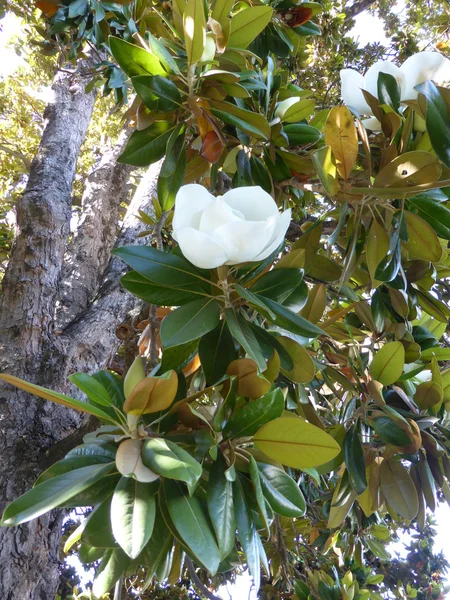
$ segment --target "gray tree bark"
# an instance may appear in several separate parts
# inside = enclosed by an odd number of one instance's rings
[[[17,207],[18,232],[4,279],[0,299],[0,370],[59,391],[68,391],[67,375],[75,371],[94,371],[105,367],[117,347],[116,328],[136,302],[120,288],[120,278],[126,269],[118,259],[109,260],[111,249],[116,241],[120,202],[126,200],[126,185],[130,169],[115,162],[126,137],[125,133],[118,147],[109,151],[89,179],[84,200],[84,212],[72,244],[68,247],[72,187],[78,155],[91,118],[96,95],[84,92],[85,79],[59,72],[54,81],[55,100],[46,110],[47,124],[37,155],[31,166],[28,185]],[[74,445],[79,442],[77,433],[85,424],[84,418],[74,411],[40,400],[0,382],[0,509],[30,488],[60,442],[70,435]],[[16,528],[0,528],[0,600],[51,600],[55,596],[59,579],[59,547],[62,517],[61,511],[54,512]],[[119,238],[119,245],[133,242],[145,226],[136,219],[137,203],[131,202]],[[55,317],[58,307],[60,319],[55,330]]]

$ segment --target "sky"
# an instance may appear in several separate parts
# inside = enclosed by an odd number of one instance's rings
[[[11,76],[19,66],[25,62],[25,58],[17,56],[14,49],[8,47],[9,40],[20,32],[21,19],[9,13],[1,22],[2,26],[0,33],[0,76]],[[359,40],[360,45],[378,42],[385,45],[390,44],[383,31],[382,21],[366,12],[363,12],[355,18],[355,26],[352,32],[354,37]],[[437,552],[443,550],[450,562],[450,537],[448,533],[450,521],[450,507],[446,504],[442,504],[437,508],[435,516],[438,526],[435,541],[435,548]],[[244,573],[234,585],[229,585],[220,589],[216,594],[224,600],[256,600],[256,595],[251,590],[251,580],[248,574]],[[392,546],[390,551],[404,555],[404,546],[409,542],[407,537]],[[79,568],[80,564],[75,557],[70,557],[70,563]],[[403,0],[397,3],[397,10],[401,12],[403,5]],[[93,578],[89,573],[84,579],[87,581]],[[447,580],[450,584],[450,573]]]

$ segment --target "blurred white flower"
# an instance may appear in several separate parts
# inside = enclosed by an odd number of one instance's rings
[[[345,104],[357,110],[360,115],[373,115],[372,111],[367,103],[361,90],[365,90],[374,96],[378,97],[377,87],[379,73],[390,74],[396,79],[400,89],[400,97],[402,101],[416,99],[419,93],[413,88],[426,81],[432,80],[439,85],[446,81],[450,80],[450,60],[436,52],[425,51],[414,54],[410,57],[399,67],[389,61],[378,61],[372,65],[364,76],[355,70],[351,69],[344,69],[340,71],[341,85],[341,95]],[[372,118],[362,122],[366,127],[372,129],[380,129],[380,122],[376,119]]]
[[[268,257],[281,243],[289,226],[291,215],[290,208],[280,214],[277,205],[270,195],[259,186],[238,188],[228,191],[224,196],[214,197],[202,185],[190,184],[181,187],[176,197],[173,224],[173,237],[178,243],[185,257],[197,267],[207,269],[247,262],[260,261]]]

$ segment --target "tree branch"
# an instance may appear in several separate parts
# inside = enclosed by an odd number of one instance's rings
[[[127,200],[130,173],[134,168],[130,165],[118,163],[117,159],[125,147],[131,133],[131,129],[126,128],[120,136],[117,144],[104,150],[100,163],[96,165],[88,177],[82,199],[82,212],[78,226],[71,243],[66,253],[65,264],[62,275],[61,290],[57,308],[57,329],[62,329],[87,307],[100,287],[116,239],[121,207]]]
[[[221,600],[219,597],[210,592],[208,588],[204,584],[199,577],[196,572],[195,567],[191,559],[186,556],[185,560],[189,574],[191,579],[194,584],[204,596],[210,600]]]
[[[373,5],[377,4],[377,0],[356,0],[351,6],[344,9],[344,11],[347,20],[352,19],[362,12],[363,12]]]

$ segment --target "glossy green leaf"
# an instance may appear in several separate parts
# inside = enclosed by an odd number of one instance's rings
[[[276,316],[273,322],[280,327],[292,333],[309,338],[313,338],[326,334],[322,329],[290,310],[278,303],[268,298],[262,297],[264,303]]]
[[[82,542],[93,547],[110,548],[117,548],[119,545],[112,533],[111,506],[111,496],[94,509],[87,519],[86,525],[82,534],[81,539]]]
[[[260,584],[260,570],[259,547],[257,538],[258,534],[247,503],[240,477],[238,476],[233,484],[233,490],[237,529],[237,535],[243,550],[249,570],[253,578],[254,588],[258,591]]]
[[[179,482],[168,480],[164,480],[164,487],[168,511],[175,527],[184,542],[200,562],[211,574],[215,574],[220,563],[220,554],[207,513],[203,505],[197,496],[189,496],[187,492]]]
[[[233,497],[232,483],[226,477],[225,472],[228,467],[221,452],[219,452],[217,459],[213,464],[209,476],[207,500],[209,515],[215,531],[221,558],[222,559],[228,556],[235,544],[235,533],[236,527]]]
[[[111,589],[124,573],[130,561],[129,557],[125,554],[121,548],[116,548],[118,549],[107,550],[96,573],[92,589],[93,593],[96,597],[101,597]]]
[[[166,286],[171,293],[174,289],[181,289],[192,294],[205,295],[204,288],[208,284],[191,264],[184,259],[174,254],[167,253],[147,246],[124,246],[114,250],[113,254],[118,256],[145,278],[161,286]]]
[[[169,314],[163,319],[160,330],[160,334],[163,348],[184,344],[201,337],[215,328],[219,322],[220,316],[219,306],[215,300],[211,298],[207,298],[194,301],[184,305]]]
[[[433,149],[441,161],[448,167],[450,167],[450,109],[447,90],[437,86],[431,81],[427,81],[417,86],[417,90],[425,96],[427,100],[426,117],[427,132],[428,132]]]
[[[166,73],[159,60],[153,53],[135,44],[130,43],[117,37],[109,37],[109,44],[112,54],[119,65],[128,76],[131,77],[142,75],[165,75]]]
[[[263,424],[267,423],[280,416],[284,410],[285,402],[282,391],[280,388],[266,394],[259,399],[244,403],[243,405],[234,412],[224,429],[223,434],[225,438],[249,437],[256,433]]]
[[[202,466],[192,456],[177,444],[166,439],[160,438],[153,438],[145,441],[143,446],[141,455],[144,465],[156,473],[166,478],[179,480],[187,483],[192,486],[196,484],[202,473]]]
[[[254,6],[240,11],[232,17],[230,27],[230,34],[228,42],[228,46],[239,48],[247,48],[250,44],[265,28],[271,20],[273,9],[268,6]]]
[[[183,23],[184,39],[188,61],[188,66],[193,65],[201,59],[205,47],[206,39],[206,31],[205,8],[203,0],[187,0],[184,10],[183,17]]]
[[[159,75],[151,76],[137,76],[132,78],[132,84],[138,95],[142,100],[147,108],[159,112],[165,112],[177,110],[181,104],[182,98],[180,93],[176,85],[171,80]]]
[[[303,123],[293,123],[293,124],[284,125],[283,129],[287,136],[291,145],[306,145],[313,144],[317,142],[321,139],[322,135],[319,129]]]
[[[231,308],[227,308],[225,311],[225,318],[232,335],[236,340],[244,349],[251,358],[257,363],[258,367],[261,371],[264,371],[266,367],[266,361],[260,345],[248,322],[239,315]]]
[[[102,478],[112,470],[114,463],[106,463],[87,466],[56,476],[36,486],[9,504],[3,513],[2,520],[2,525],[16,525],[38,517],[64,503]]]
[[[145,129],[134,131],[129,139],[126,147],[117,160],[118,162],[140,167],[147,166],[161,159],[164,155],[166,151],[166,146],[170,136],[174,129],[173,123],[166,121],[157,121]]]
[[[211,111],[226,123],[232,125],[253,136],[267,140],[270,138],[271,132],[269,123],[263,115],[246,109],[241,108],[229,102],[221,101],[211,101]]]
[[[207,385],[212,385],[224,376],[229,364],[237,358],[237,353],[235,343],[225,320],[221,320],[215,328],[201,338],[198,349],[200,361],[206,378]]]
[[[96,379],[92,376],[86,373],[75,373],[68,378],[73,383],[93,401],[104,406],[111,406],[112,404],[109,394],[101,382]]]
[[[408,200],[408,205],[411,210],[416,213],[430,225],[438,236],[443,239],[450,240],[450,210],[442,203],[432,199],[430,196],[425,193],[424,194],[420,194]]]
[[[268,535],[270,535],[270,526],[271,522],[267,511],[266,504],[266,500],[264,496],[262,487],[260,474],[258,468],[257,463],[252,455],[250,455],[250,476],[257,505],[259,514],[261,518]]]
[[[121,283],[123,287],[135,296],[157,306],[179,306],[200,298],[208,295],[200,289],[197,291],[191,291],[187,289],[171,287],[151,281],[136,271],[132,271],[121,278]]]
[[[293,479],[283,470],[269,464],[258,462],[258,466],[263,492],[273,511],[285,517],[293,518],[303,516],[306,510],[306,504],[302,493]]]
[[[358,430],[354,424],[347,432],[344,441],[343,447],[345,464],[347,468],[351,485],[358,495],[361,495],[367,487],[366,469],[363,451],[359,437]]]
[[[330,435],[317,427],[299,418],[281,417],[264,424],[255,434],[253,439],[254,445],[272,459],[288,466],[299,469],[308,468],[313,468],[329,461],[339,454],[340,446]]]
[[[382,492],[390,506],[400,515],[405,518],[411,520],[417,515],[419,506],[417,493],[413,482],[407,470],[400,462],[393,459],[384,459],[380,466],[380,483]]]
[[[110,415],[99,408],[95,406],[68,396],[53,391],[31,383],[22,380],[14,376],[4,374],[0,374],[0,379],[9,383],[20,389],[42,398],[70,408],[76,410],[96,416],[102,421],[114,424],[117,422]]]
[[[374,418],[371,425],[381,441],[401,447],[409,444],[411,441],[405,430],[398,426],[393,420],[386,416]]]
[[[290,296],[303,280],[303,270],[294,268],[281,268],[267,272],[263,275],[251,286],[250,291],[256,294],[259,294],[282,304]]]
[[[405,361],[405,351],[403,345],[399,342],[387,342],[381,349],[377,351],[371,365],[371,372],[373,379],[385,385],[390,385],[396,382],[402,374]]]
[[[122,477],[114,492],[111,503],[111,519],[112,531],[115,538],[127,555],[131,558],[136,558],[146,545],[152,534],[155,520],[156,506],[154,492],[155,486],[151,483],[143,483],[128,477]]]

